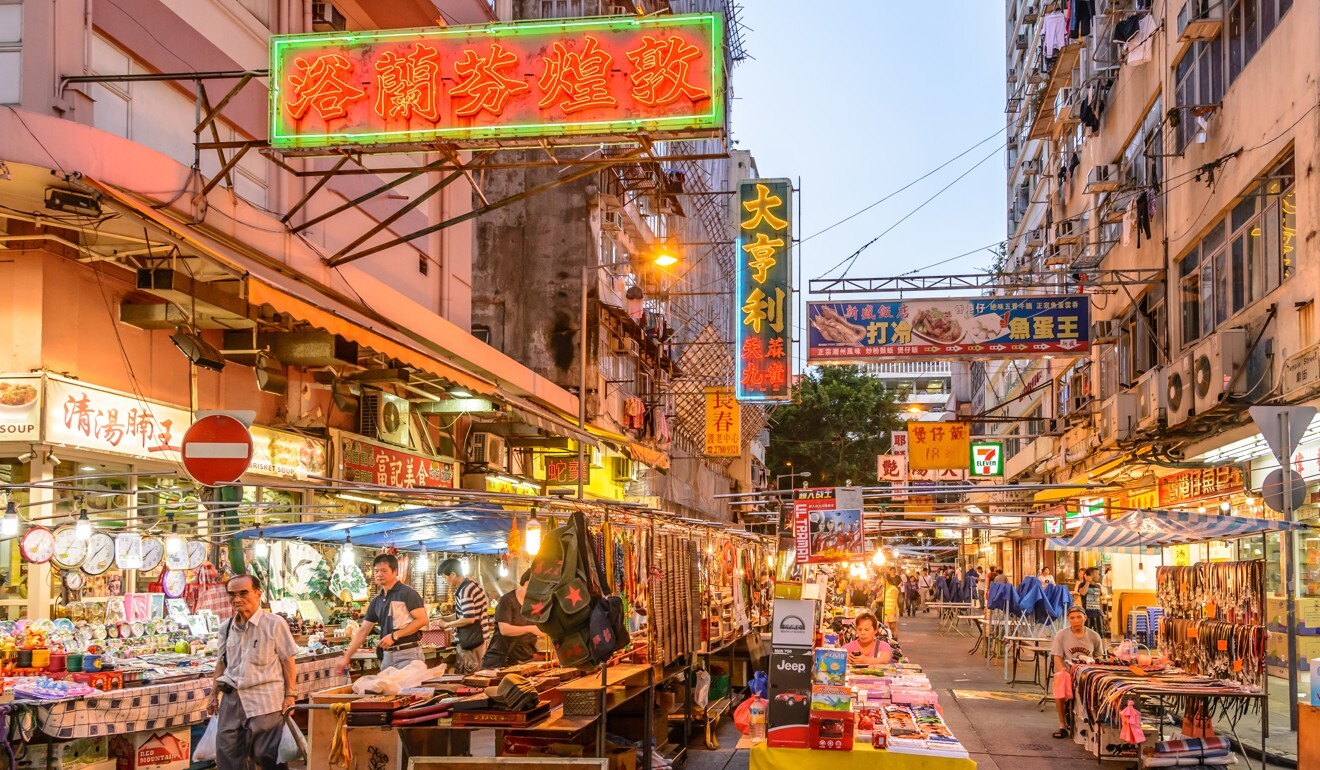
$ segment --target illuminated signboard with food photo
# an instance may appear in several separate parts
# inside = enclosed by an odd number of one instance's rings
[[[809,362],[820,363],[965,358],[1025,358],[1060,355],[1085,355],[1089,350],[1089,301],[1085,296],[968,298],[906,301],[808,302]]]
[[[408,145],[440,141],[523,140],[532,143],[559,137],[608,139],[612,135],[664,134],[661,138],[716,136],[725,129],[724,22],[717,13],[660,16],[543,20],[429,28],[271,36],[270,145],[278,149],[296,149],[356,145]]]

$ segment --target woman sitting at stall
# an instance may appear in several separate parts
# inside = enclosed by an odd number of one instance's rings
[[[846,644],[844,648],[848,653],[849,664],[854,666],[871,665],[884,665],[891,661],[893,653],[892,646],[878,638],[878,622],[875,616],[868,612],[863,612],[855,618],[856,639]]]

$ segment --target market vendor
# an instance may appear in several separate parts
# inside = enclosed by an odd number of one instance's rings
[[[420,647],[421,631],[429,621],[421,595],[398,579],[398,558],[391,554],[379,554],[373,561],[374,579],[380,591],[372,600],[341,661],[341,670],[347,674],[352,657],[362,646],[375,627],[380,625],[380,636],[376,649],[380,670],[404,666],[414,660],[425,660]]]
[[[1055,673],[1053,685],[1053,691],[1060,728],[1053,734],[1054,738],[1067,738],[1070,734],[1067,717],[1072,705],[1073,692],[1071,677],[1068,671],[1068,665],[1086,658],[1096,660],[1102,658],[1104,646],[1099,634],[1087,626],[1087,611],[1075,604],[1070,606],[1067,615],[1068,625],[1054,636],[1051,647]]]
[[[523,616],[521,606],[525,599],[530,573],[529,569],[521,577],[519,586],[515,590],[505,593],[498,601],[495,614],[495,628],[481,663],[482,669],[499,669],[531,661],[535,654],[537,638],[545,635],[541,629]]]
[[[455,673],[470,674],[480,669],[487,644],[486,629],[488,597],[484,590],[479,584],[463,575],[460,560],[451,558],[444,561],[439,568],[439,575],[446,580],[452,592],[456,616],[455,620],[442,622],[446,629],[456,629],[455,638],[457,645]]]
[[[250,757],[260,770],[276,770],[284,723],[282,712],[294,705],[295,695],[297,647],[285,620],[261,608],[261,582],[253,575],[240,575],[231,579],[225,587],[235,616],[223,624],[219,633],[220,643],[215,673],[216,685],[213,698],[219,697],[216,751],[217,770],[244,770]],[[212,710],[217,710],[213,699]]]
[[[848,653],[848,663],[855,666],[888,664],[892,658],[892,646],[878,638],[878,622],[875,616],[868,612],[862,612],[855,619],[856,639],[846,644],[844,648]]]

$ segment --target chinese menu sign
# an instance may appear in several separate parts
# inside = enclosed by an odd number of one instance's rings
[[[1159,506],[1167,506],[1196,501],[1212,497],[1243,492],[1245,488],[1243,471],[1237,466],[1221,466],[1217,467],[1188,470],[1159,479]]]
[[[580,465],[576,454],[570,455],[545,455],[544,462],[547,485],[576,485],[581,477],[582,484],[589,484],[591,470],[589,460],[584,472],[580,472]]]
[[[326,474],[326,444],[324,440],[276,430],[254,425],[249,428],[252,437],[253,449],[249,471],[256,474],[304,479],[309,476]]]
[[[877,478],[878,482],[901,483],[906,483],[908,471],[906,454],[889,454],[877,456]]]
[[[705,455],[715,457],[736,457],[741,455],[741,409],[731,388],[710,387],[705,390],[706,424]]]
[[[736,212],[738,234],[736,251],[737,271],[734,314],[736,319],[735,344],[738,375],[736,394],[740,401],[788,401],[791,397],[792,358],[791,289],[792,218],[791,213],[791,181],[786,179],[755,179],[740,182]]]
[[[970,425],[951,421],[934,423],[909,425],[909,467],[914,470],[967,469],[970,455]]]
[[[443,141],[538,139],[667,133],[676,136],[712,136],[724,130],[725,118],[723,20],[717,13],[683,15],[526,21],[483,25],[271,36],[270,145],[283,149],[355,145],[405,145]]]
[[[48,377],[45,396],[45,440],[50,443],[141,458],[158,458],[171,462],[179,462],[179,443],[185,430],[192,424],[192,416],[188,410],[148,402],[131,395],[54,377]]]
[[[456,463],[451,460],[427,456],[390,447],[356,436],[341,433],[338,444],[342,478],[349,481],[404,488],[454,488],[456,484]]]
[[[889,361],[962,358],[1026,358],[1050,355],[1082,355],[1089,351],[1089,300],[1084,297],[1059,297],[967,298],[904,301],[808,302],[809,361],[823,363],[854,361]]]

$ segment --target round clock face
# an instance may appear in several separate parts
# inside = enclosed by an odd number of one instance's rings
[[[74,526],[63,526],[54,532],[55,546],[53,561],[59,567],[66,570],[77,569],[85,560],[88,549],[88,541],[78,539]]]
[[[80,572],[72,571],[63,574],[64,585],[70,590],[75,591],[81,590],[85,585],[85,578]]]
[[[166,568],[162,578],[162,583],[164,594],[170,598],[178,598],[183,595],[186,584],[186,575],[183,571],[170,569]]]
[[[189,541],[187,547],[188,565],[187,569],[197,569],[206,561],[207,551],[205,543],[200,541]]]
[[[55,552],[55,539],[53,533],[44,527],[37,526],[29,529],[23,536],[20,542],[20,552],[24,559],[32,563],[44,563],[51,560]]]
[[[81,566],[82,570],[90,575],[100,575],[107,571],[114,562],[115,558],[115,552],[114,541],[108,533],[97,532],[87,541],[88,547],[87,556]]]
[[[139,568],[141,572],[152,572],[160,565],[164,555],[164,547],[161,539],[154,537],[145,537],[142,542],[142,566]]]

